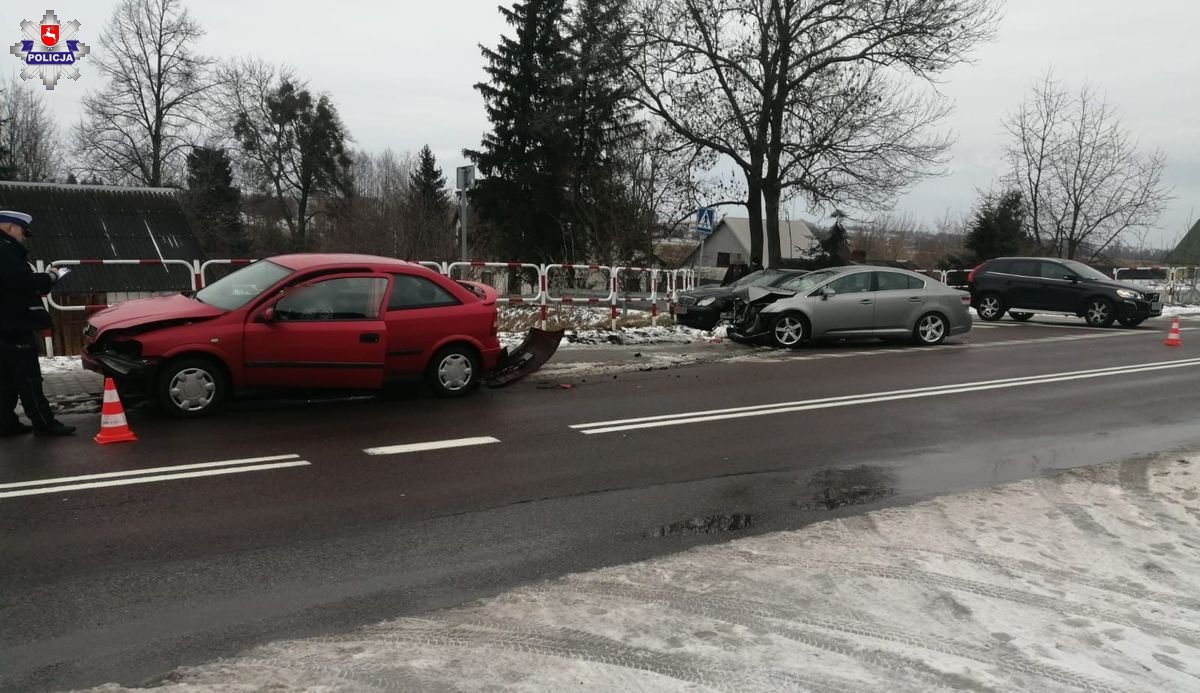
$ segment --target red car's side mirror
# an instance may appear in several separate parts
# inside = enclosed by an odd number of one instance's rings
[[[269,323],[275,321],[275,310],[273,306],[268,306],[268,307],[257,313],[254,318],[254,322],[261,323]]]

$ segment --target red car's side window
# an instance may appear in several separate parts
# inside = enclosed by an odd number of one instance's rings
[[[275,306],[276,319],[283,321],[364,320],[378,320],[381,302],[388,283],[385,278],[357,277],[344,277],[322,281],[300,288],[281,299]]]
[[[389,298],[387,310],[391,311],[459,305],[460,301],[446,290],[432,281],[423,277],[403,274],[394,274],[392,292]]]

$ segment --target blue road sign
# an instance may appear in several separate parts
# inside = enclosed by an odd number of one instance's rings
[[[702,208],[697,210],[696,217],[696,229],[697,233],[704,236],[708,236],[712,234],[715,221],[715,208]]]

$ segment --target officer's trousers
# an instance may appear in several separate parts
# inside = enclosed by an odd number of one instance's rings
[[[22,333],[7,332],[0,334],[0,428],[12,426],[19,422],[14,411],[19,398],[27,417],[35,428],[44,428],[51,425],[55,419],[43,391],[36,336],[34,332]]]

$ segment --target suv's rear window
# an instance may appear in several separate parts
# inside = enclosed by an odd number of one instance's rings
[[[994,260],[986,264],[984,268],[986,272],[1009,273],[1011,270],[1012,262],[1007,260]]]

